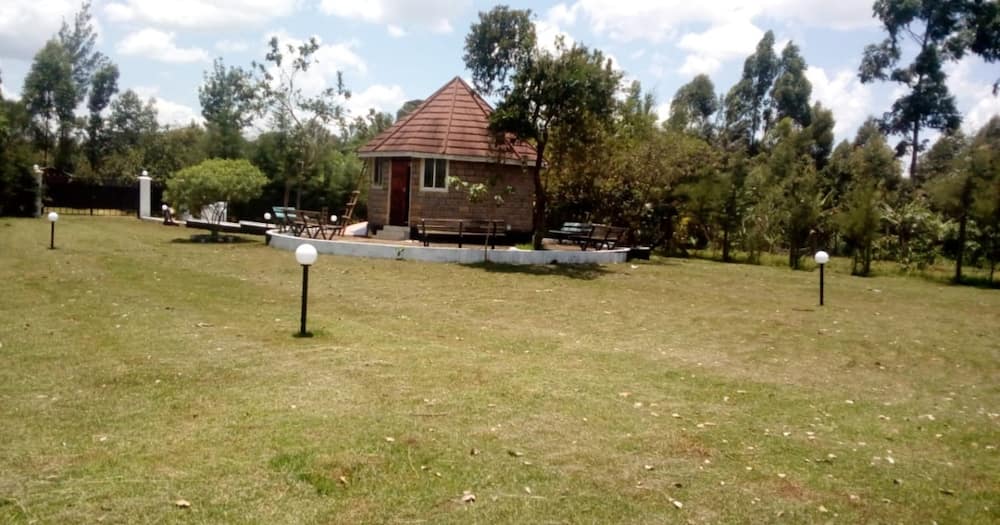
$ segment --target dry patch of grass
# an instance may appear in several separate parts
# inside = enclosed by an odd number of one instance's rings
[[[5,283],[0,326],[0,522],[447,522],[898,522],[989,522],[998,521],[1000,298],[996,291],[947,286],[905,277],[852,278],[835,270],[827,275],[827,308],[816,307],[816,273],[675,259],[604,267],[539,267],[461,266],[323,256],[311,271],[310,327],[318,337],[296,340],[300,272],[291,255],[254,242],[214,244],[175,242],[190,233],[124,218],[67,217],[58,223],[57,250],[47,250],[47,222],[0,218],[0,280]]]

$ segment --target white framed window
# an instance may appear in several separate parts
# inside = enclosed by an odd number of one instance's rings
[[[445,159],[429,159],[423,159],[423,172],[421,181],[421,189],[429,191],[447,191],[447,179],[448,161]]]
[[[391,159],[373,159],[374,167],[372,175],[372,187],[383,187],[386,181],[389,177],[391,173]]]

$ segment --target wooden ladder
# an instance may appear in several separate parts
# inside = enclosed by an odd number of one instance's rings
[[[355,190],[350,193],[350,196],[343,213],[339,221],[344,227],[339,230],[339,234],[342,236],[345,234],[346,226],[354,223],[353,214],[360,195],[360,190]],[[367,171],[367,161],[362,166],[357,183],[354,187],[360,187]]]

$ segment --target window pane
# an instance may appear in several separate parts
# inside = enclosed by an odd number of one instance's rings
[[[434,161],[430,159],[426,159],[424,162],[424,170],[423,187],[434,187]]]
[[[436,168],[435,187],[442,188],[446,187],[446,159],[439,159],[435,161]]]

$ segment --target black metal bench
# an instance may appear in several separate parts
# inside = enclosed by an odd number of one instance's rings
[[[561,228],[557,230],[551,230],[547,233],[550,238],[555,239],[561,244],[564,240],[572,240],[574,237],[589,236],[593,229],[593,225],[589,223],[571,222],[564,222]]]
[[[569,239],[579,244],[584,251],[591,247],[598,250],[605,249],[615,249],[624,239],[628,228],[611,226],[600,224],[594,224],[588,234],[575,236]]]
[[[491,248],[495,249],[497,237],[506,235],[506,223],[500,220],[457,219],[420,219],[419,233],[424,246],[429,246],[429,236],[458,236],[458,247],[461,248],[465,239],[469,237],[489,237]]]

